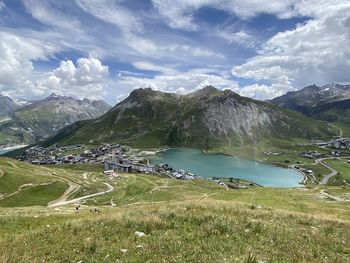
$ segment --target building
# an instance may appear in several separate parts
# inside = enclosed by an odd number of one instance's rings
[[[302,156],[306,158],[319,158],[323,155],[322,154],[316,151],[310,151],[302,153]]]
[[[106,160],[104,161],[105,171],[110,170],[114,170],[122,172],[131,173],[131,172],[150,173],[155,173],[156,171],[155,167],[154,165],[146,164],[140,162],[127,159],[120,155],[116,155],[113,151],[111,157],[112,161]]]
[[[113,170],[127,173],[131,173],[132,171],[132,166],[127,164],[115,163],[106,160],[104,161],[105,171],[108,171]]]
[[[338,139],[332,140],[328,145],[329,147],[339,149],[350,149],[350,138],[340,138]]]

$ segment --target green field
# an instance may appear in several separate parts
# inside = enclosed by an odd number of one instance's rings
[[[259,187],[245,190],[227,189],[205,180],[183,181],[170,178],[138,174],[123,174],[117,179],[109,179],[103,176],[99,166],[90,165],[51,167],[34,166],[3,158],[0,161],[0,170],[5,173],[0,179],[0,185],[16,183],[11,189],[14,193],[22,184],[36,183],[9,197],[1,197],[0,206],[0,262],[189,262],[295,262],[348,262],[350,258],[349,244],[350,240],[350,186],[330,186],[293,189],[263,188]],[[70,184],[79,186],[65,198],[67,200],[106,190],[105,182],[115,188],[109,193],[81,200],[81,213],[75,213],[75,204],[52,207],[45,206],[59,197]],[[135,231],[145,232],[145,237],[135,237]],[[96,207],[101,213],[89,212]]]
[[[344,184],[345,181],[348,184],[350,184],[350,163],[347,163],[348,160],[346,159],[338,159],[336,160],[326,160],[325,163],[332,167],[334,169],[338,171],[338,174],[332,178],[331,179],[329,183],[335,185],[339,185]]]
[[[27,216],[7,216],[0,219],[1,230],[0,253],[3,262],[70,262],[232,262],[303,262],[348,262],[350,254],[348,244],[350,240],[350,223],[273,210],[268,208],[252,209],[246,205],[204,199],[200,202],[194,201],[177,202],[165,205],[161,204],[153,204],[114,208],[101,208],[101,214],[90,213],[88,209],[83,209],[78,215],[65,210],[45,212],[39,209],[30,211]],[[135,231],[145,232],[146,237],[137,237]]]
[[[0,207],[44,205],[44,206],[62,196],[70,184],[74,190],[68,195],[68,199],[105,190],[106,186],[102,183],[104,179],[100,172],[96,172],[96,167],[86,166],[87,170],[91,170],[92,172],[84,171],[82,166],[79,171],[71,168],[73,167],[52,168],[48,168],[41,166],[35,166],[20,162],[7,158],[0,158]]]

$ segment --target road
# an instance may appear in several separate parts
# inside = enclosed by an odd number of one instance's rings
[[[331,173],[328,174],[324,176],[325,177],[321,180],[320,184],[327,184],[327,183],[331,177],[332,177],[338,174],[338,172],[334,169],[323,162],[323,161],[328,159],[329,160],[334,158],[319,158],[321,159],[317,159],[314,161],[318,164],[321,164],[322,165],[328,169],[331,170]]]
[[[89,195],[81,197],[66,201],[60,201],[53,203],[52,203],[47,206],[51,207],[54,207],[66,205],[76,203],[89,198],[97,196],[106,194],[112,192],[114,189],[115,188],[111,185],[107,183],[103,183],[108,187],[108,190],[104,191]]]

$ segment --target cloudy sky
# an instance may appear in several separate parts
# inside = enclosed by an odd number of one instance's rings
[[[13,98],[42,98],[53,92],[81,98],[101,98],[113,104],[127,96],[131,90],[141,87],[150,87],[158,90],[181,93],[186,93],[210,84],[220,89],[230,89],[242,95],[260,99],[268,99],[314,83],[320,85],[333,82],[348,83],[350,74],[350,0],[344,0],[147,0],[0,0],[0,92]]]

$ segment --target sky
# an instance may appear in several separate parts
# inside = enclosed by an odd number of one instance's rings
[[[185,94],[209,85],[222,89],[230,89],[244,96],[264,100],[313,84],[322,85],[329,83],[349,83],[350,72],[350,0],[156,0],[0,0],[0,94],[15,98],[40,99],[52,93],[80,98],[103,99],[112,105],[125,98],[133,89],[150,87],[156,90]]]

